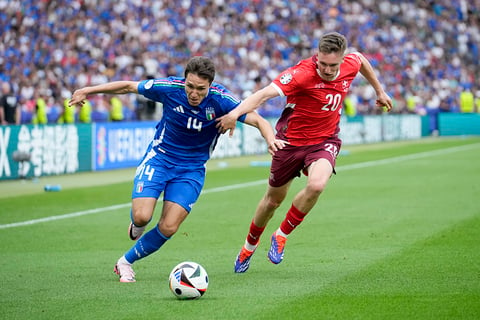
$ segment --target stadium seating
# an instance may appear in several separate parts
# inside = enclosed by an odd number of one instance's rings
[[[185,61],[192,55],[206,55],[212,57],[218,66],[217,81],[232,89],[240,98],[255,88],[254,79],[260,77],[262,86],[268,84],[281,70],[312,54],[321,33],[335,30],[347,35],[352,49],[361,51],[371,60],[388,92],[395,98],[395,113],[408,112],[405,101],[407,96],[416,95],[419,109],[436,108],[443,102],[448,102],[448,108],[440,111],[458,111],[456,99],[462,87],[477,92],[480,88],[475,81],[480,75],[479,60],[480,9],[473,4],[464,7],[462,0],[445,0],[432,2],[414,1],[329,1],[325,0],[273,1],[195,1],[178,3],[174,1],[48,1],[21,0],[0,2],[0,81],[10,81],[22,102],[23,122],[29,121],[27,104],[33,99],[36,90],[45,89],[56,99],[82,86],[123,79],[140,80],[151,74],[156,76],[181,75]],[[370,114],[374,111],[373,93],[362,78],[358,78],[350,93],[357,99],[359,114]],[[262,110],[265,114],[276,116],[283,103],[273,102]],[[94,121],[102,121],[103,117],[95,116]]]

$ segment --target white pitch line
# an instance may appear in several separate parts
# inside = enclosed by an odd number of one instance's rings
[[[59,220],[76,217],[108,211],[128,207],[132,204],[128,203],[126,204],[122,204],[106,207],[87,210],[70,213],[61,215],[45,217],[45,218],[34,219],[21,222],[0,225],[0,229],[4,229],[18,227],[47,222]]]
[[[431,151],[427,151],[413,154],[395,157],[379,160],[377,160],[348,165],[337,167],[335,171],[342,171],[355,169],[375,166],[378,165],[388,164],[410,160],[414,160],[439,155],[447,154],[479,148],[480,148],[480,142],[475,144],[463,145],[461,146],[435,150]]]
[[[394,163],[399,162],[424,158],[451,153],[469,150],[480,147],[480,144],[471,144],[443,149],[423,152],[402,156],[395,157],[379,160],[370,161],[354,164],[336,167],[336,172],[344,171]],[[19,222],[0,225],[0,229],[5,229],[26,226],[41,223],[54,221],[93,214],[130,207],[132,203],[126,203],[117,205],[81,211],[61,215],[51,216],[43,218],[35,219]],[[259,185],[268,183],[266,179],[251,182],[219,187],[207,189],[202,191],[202,194],[221,192]]]

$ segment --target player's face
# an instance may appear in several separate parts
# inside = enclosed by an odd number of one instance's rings
[[[205,78],[200,77],[195,74],[189,73],[186,78],[185,83],[186,81],[185,89],[187,96],[188,101],[191,106],[198,106],[203,100],[207,96],[209,89],[210,85],[209,81]]]
[[[324,80],[331,81],[335,79],[338,73],[341,63],[343,63],[343,54],[331,53],[327,54],[320,52],[317,55],[317,67],[319,71],[320,75]]]

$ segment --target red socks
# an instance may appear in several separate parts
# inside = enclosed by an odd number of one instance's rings
[[[292,204],[291,208],[290,208],[280,226],[280,230],[286,234],[287,235],[291,233],[304,219],[304,217],[308,214],[306,213],[301,212]]]
[[[249,232],[246,239],[249,244],[253,245],[257,245],[261,236],[265,229],[265,227],[259,227],[254,224],[253,219],[250,226]]]
[[[291,208],[290,208],[280,226],[280,230],[287,235],[291,233],[304,219],[307,214],[299,211],[296,207],[292,204]],[[264,231],[266,227],[260,227],[256,226],[252,220],[246,240],[249,245],[255,246],[259,243],[260,237]]]

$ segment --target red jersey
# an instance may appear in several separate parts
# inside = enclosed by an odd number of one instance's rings
[[[340,65],[338,77],[331,81],[322,80],[317,70],[317,55],[301,61],[296,65],[282,72],[272,83],[282,96],[287,96],[287,104],[276,126],[277,138],[289,141],[291,145],[300,146],[318,144],[330,137],[339,133],[339,125],[343,102],[352,82],[360,70],[361,64],[360,57],[354,53],[344,56],[344,62]]]

